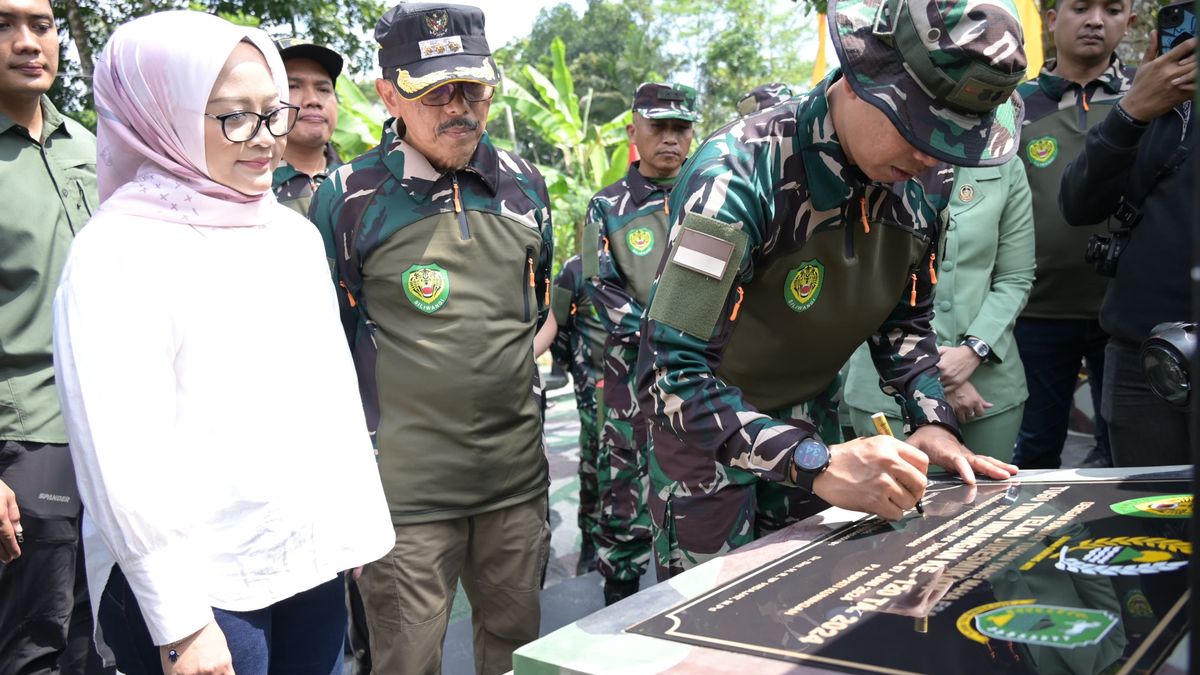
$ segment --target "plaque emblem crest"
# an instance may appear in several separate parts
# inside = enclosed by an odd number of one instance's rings
[[[1031,140],[1027,146],[1027,156],[1031,164],[1039,168],[1043,168],[1049,165],[1056,159],[1058,151],[1058,144],[1056,139],[1051,136],[1045,136]]]
[[[989,638],[1041,646],[1049,646],[1069,649],[1099,643],[1117,622],[1117,617],[1108,611],[1037,604],[1029,604],[997,608],[975,616],[975,628],[981,634]]]
[[[653,249],[655,241],[654,233],[651,229],[642,227],[631,230],[626,237],[627,244],[631,252],[638,256],[645,256]]]
[[[406,296],[416,309],[427,314],[432,314],[442,308],[448,300],[450,293],[450,281],[448,272],[436,264],[428,265],[413,265],[403,273],[402,282]]]
[[[431,37],[443,37],[447,34],[449,26],[449,19],[446,10],[436,10],[427,13],[423,16],[425,25]]]
[[[1063,546],[1054,567],[1064,571],[1093,576],[1127,576],[1151,574],[1173,571],[1187,566],[1191,551],[1191,545],[1188,541],[1155,537],[1105,537],[1085,540],[1075,546]]]
[[[1189,494],[1153,496],[1127,500],[1110,505],[1113,512],[1123,515],[1150,518],[1191,518],[1193,507],[1193,495]]]
[[[801,312],[808,310],[817,301],[824,282],[824,265],[814,259],[802,263],[789,272],[785,282],[784,297],[787,306],[794,311]]]

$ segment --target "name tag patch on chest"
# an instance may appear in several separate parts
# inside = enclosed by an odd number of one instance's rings
[[[798,267],[791,269],[786,278],[784,292],[785,301],[789,308],[797,312],[802,312],[811,308],[818,298],[824,281],[824,266],[818,261],[815,259],[802,262]]]
[[[716,280],[722,279],[735,248],[735,244],[684,226],[681,232],[672,263]]]
[[[654,233],[651,229],[642,227],[631,230],[627,235],[626,240],[630,251],[636,255],[641,256],[645,256],[653,249],[655,240]]]
[[[450,293],[450,281],[448,272],[434,263],[426,265],[413,265],[403,273],[402,282],[406,296],[409,300],[418,310],[427,314],[431,314],[437,311],[447,303]]]

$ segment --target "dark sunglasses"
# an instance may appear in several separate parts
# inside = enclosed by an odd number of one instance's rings
[[[495,90],[494,86],[472,81],[455,81],[436,86],[418,99],[425,105],[437,107],[449,104],[453,99],[456,92],[461,92],[464,99],[468,102],[480,102],[492,99]]]

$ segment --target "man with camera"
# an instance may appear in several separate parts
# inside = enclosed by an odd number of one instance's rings
[[[1089,128],[1097,125],[1129,89],[1133,73],[1114,53],[1135,17],[1129,0],[1073,0],[1046,11],[1046,21],[1053,37],[1056,57],[1045,64],[1038,77],[1023,84],[1018,90],[1026,104],[1026,119],[1022,130],[1020,155],[1030,184],[1035,226],[1036,277],[1026,306],[1014,326],[1014,334],[1030,391],[1012,461],[1025,469],[1058,469],[1081,364],[1086,362],[1096,411],[1102,378],[1104,349],[1108,337],[1097,322],[1108,279],[1095,273],[1083,256],[1089,236],[1105,232],[1103,216],[1088,222],[1089,228],[1068,228],[1056,205],[1064,166],[1082,149]],[[1096,415],[1095,444],[1084,465],[1108,467],[1111,463],[1104,417]]]
[[[1116,269],[1100,310],[1100,325],[1111,335],[1106,351],[1101,413],[1108,421],[1114,466],[1135,466],[1190,463],[1186,409],[1171,406],[1154,395],[1143,375],[1139,347],[1159,323],[1186,320],[1191,311],[1190,273],[1195,212],[1193,163],[1189,159],[1195,143],[1193,108],[1196,69],[1194,36],[1160,55],[1160,40],[1154,39],[1128,93],[1089,134],[1084,149],[1064,171],[1059,206],[1070,225],[1082,225],[1108,218],[1113,232],[1108,240],[1093,240],[1091,248],[1103,263]],[[1159,22],[1161,30],[1170,11],[1180,6],[1164,7]]]

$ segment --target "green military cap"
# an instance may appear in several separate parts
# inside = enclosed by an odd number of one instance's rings
[[[343,68],[344,62],[343,57],[336,51],[326,47],[317,45],[303,39],[294,37],[275,38],[274,43],[284,61],[290,58],[307,58],[314,61],[327,71],[331,78],[335,83]]]
[[[655,83],[640,84],[635,93],[632,110],[649,119],[678,119],[693,122],[697,120],[696,103],[697,93],[695,89],[686,85]]]
[[[756,111],[771,107],[794,96],[788,85],[781,83],[768,83],[754,88],[739,100],[736,106],[737,111],[740,116],[744,116]]]
[[[921,151],[948,163],[965,166],[992,166],[1002,164],[1015,153],[1024,112],[1022,100],[1014,91],[1027,71],[1019,13],[1010,0],[834,0],[830,29],[837,54],[851,86],[859,96],[884,112],[908,142]]]

